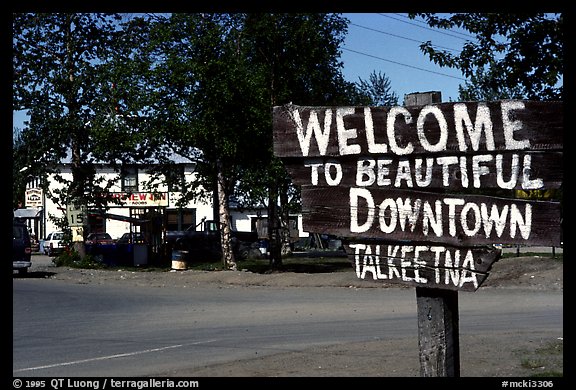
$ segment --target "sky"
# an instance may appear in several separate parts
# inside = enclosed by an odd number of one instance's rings
[[[381,73],[389,79],[392,91],[399,96],[399,105],[403,104],[405,94],[417,92],[440,91],[444,102],[458,100],[458,86],[466,82],[458,70],[447,68],[441,68],[429,60],[419,49],[419,44],[430,40],[436,45],[455,50],[460,50],[467,39],[473,38],[465,32],[452,30],[442,30],[432,29],[420,19],[408,19],[407,14],[397,13],[346,13],[342,15],[348,19],[350,23],[345,41],[342,48],[343,75],[347,81],[358,82],[360,78],[367,81],[372,72]],[[25,116],[21,111],[13,115],[13,126],[22,128]]]
[[[420,50],[419,45],[429,40],[435,45],[454,50],[458,52],[466,41],[474,38],[465,31],[432,29],[421,19],[411,19],[404,13],[347,13],[342,15],[350,21],[346,38],[342,48],[343,73],[346,80],[356,82],[360,79],[367,80],[372,72],[381,73],[389,79],[391,90],[399,96],[399,105],[403,104],[405,94],[417,92],[440,91],[442,95],[442,101],[458,101],[458,86],[465,83],[465,79],[457,69],[442,68],[431,61]]]

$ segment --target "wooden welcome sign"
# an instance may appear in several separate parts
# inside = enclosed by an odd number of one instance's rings
[[[346,241],[346,249],[359,278],[402,283],[418,287],[474,291],[481,285],[500,253],[491,244],[507,244],[560,246],[561,212],[559,202],[526,200],[489,195],[490,191],[559,189],[562,183],[563,115],[562,102],[545,102],[509,100],[492,102],[443,103],[404,107],[307,107],[291,105],[273,107],[274,154],[282,160],[294,183],[302,188],[303,224],[305,231],[338,235]]]

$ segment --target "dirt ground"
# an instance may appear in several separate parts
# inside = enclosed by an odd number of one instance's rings
[[[302,351],[281,353],[275,355],[208,366],[191,371],[183,371],[164,373],[169,377],[419,377],[418,338],[390,340],[376,340],[310,348]],[[204,283],[249,286],[269,286],[289,288],[307,287],[384,288],[410,288],[402,285],[358,280],[351,266],[350,271],[313,273],[279,272],[261,274],[243,271],[196,271],[190,270],[163,272],[156,271],[79,269],[54,266],[47,257],[39,256],[28,276],[44,277],[84,284],[100,284],[119,283],[137,286],[173,287]],[[506,377],[563,376],[563,335],[535,333],[520,337],[512,332],[477,336],[460,335],[460,376],[465,377]],[[481,289],[518,289],[563,291],[563,260],[555,259],[548,255],[521,257],[505,257],[496,262]]]

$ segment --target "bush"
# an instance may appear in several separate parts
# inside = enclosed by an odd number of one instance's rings
[[[75,250],[70,248],[66,248],[61,254],[53,259],[53,263],[58,267],[62,266],[66,266],[74,268],[97,269],[106,267],[99,257],[88,254],[81,258],[80,254]]]

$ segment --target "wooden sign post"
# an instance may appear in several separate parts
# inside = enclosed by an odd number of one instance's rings
[[[558,246],[560,242],[561,212],[559,202],[526,200],[506,197],[500,193],[560,188],[562,182],[563,114],[561,102],[509,101],[425,104],[416,98],[419,105],[400,107],[306,107],[291,105],[273,107],[274,152],[283,162],[294,183],[302,188],[303,227],[308,232],[333,234],[342,237],[349,257],[358,277],[415,286],[417,295],[421,376],[459,376],[458,307],[458,291],[476,291],[487,277],[493,263],[498,260],[500,253],[492,244],[512,244]]]

